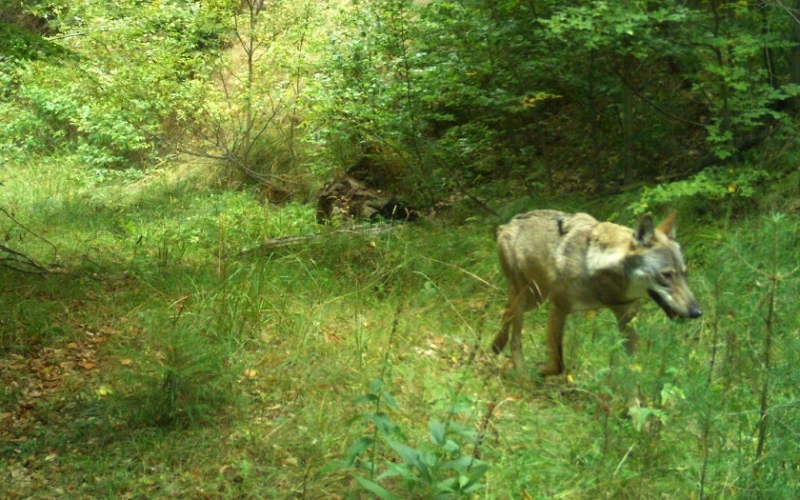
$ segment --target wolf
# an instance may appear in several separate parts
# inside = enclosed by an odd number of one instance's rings
[[[570,214],[553,210],[537,210],[516,216],[497,230],[497,245],[501,265],[508,283],[508,303],[503,315],[502,326],[493,343],[494,354],[500,354],[508,342],[511,327],[511,355],[515,369],[524,373],[524,362],[521,344],[524,313],[537,307],[549,299],[550,305],[547,327],[548,362],[541,367],[540,374],[546,376],[561,374],[565,368],[562,345],[566,318],[572,312],[608,308],[615,314],[618,327],[624,337],[624,346],[629,355],[635,351],[639,335],[630,324],[637,313],[640,299],[649,295],[670,318],[700,318],[702,311],[687,283],[687,266],[676,238],[675,223],[677,212],[673,212],[656,227],[651,215],[643,215],[633,229],[609,222],[600,222],[586,213]]]

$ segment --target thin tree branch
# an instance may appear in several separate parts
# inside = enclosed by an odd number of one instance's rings
[[[668,118],[679,122],[688,124],[696,127],[705,128],[706,125],[699,122],[692,121],[673,114],[665,110],[646,97],[626,81],[625,80],[622,75],[618,74],[617,75],[626,87],[643,102],[654,109],[654,110]]]
[[[10,257],[0,258],[0,264],[1,264],[10,269],[20,272],[25,272],[46,273],[51,271],[37,262],[29,256],[0,243],[0,251],[4,252],[10,255]],[[16,267],[14,264],[18,264],[23,266],[27,266],[34,269],[34,270]]]
[[[0,206],[0,211],[13,222],[27,232],[48,245],[53,249],[53,260],[55,261],[58,256],[58,250],[56,246],[51,242],[37,233],[33,231],[26,226],[20,222],[5,209]]]

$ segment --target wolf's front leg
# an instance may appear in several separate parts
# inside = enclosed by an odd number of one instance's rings
[[[639,335],[635,328],[629,324],[634,319],[638,312],[638,306],[633,306],[618,307],[612,309],[617,319],[618,328],[624,337],[624,347],[628,355],[633,355],[637,348]]]

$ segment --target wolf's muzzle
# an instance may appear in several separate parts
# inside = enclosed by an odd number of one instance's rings
[[[648,289],[648,293],[653,300],[658,304],[668,317],[670,320],[674,320],[680,317],[695,319],[702,316],[702,312],[699,305],[695,302],[689,305],[685,314],[678,311],[672,307],[657,293]]]

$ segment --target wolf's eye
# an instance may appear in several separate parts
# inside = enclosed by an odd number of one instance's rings
[[[664,280],[671,280],[673,277],[673,273],[669,271],[664,271],[666,272],[662,272],[661,275]]]

